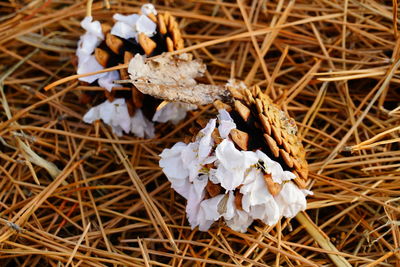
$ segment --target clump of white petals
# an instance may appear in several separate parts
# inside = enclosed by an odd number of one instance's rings
[[[84,18],[81,23],[81,25],[86,31],[80,38],[76,52],[78,59],[78,65],[77,74],[83,74],[100,71],[104,69],[104,67],[98,63],[94,55],[95,48],[104,40],[104,35],[102,31],[101,25],[99,21],[93,21],[93,18],[89,16]],[[110,91],[115,87],[119,87],[121,86],[113,83],[114,80],[119,80],[120,76],[118,71],[113,71],[111,72],[94,74],[89,76],[81,77],[78,79],[85,82],[91,83],[98,80],[99,85],[109,91]]]
[[[126,104],[124,99],[116,99],[112,102],[106,101],[99,105],[90,109],[84,116],[83,120],[88,123],[101,119],[105,123],[111,126],[113,132],[120,136],[124,133],[132,133],[136,136],[150,138],[154,137],[154,124],[145,118],[141,110],[137,109],[134,116],[129,116]],[[93,21],[93,17],[89,16],[82,19],[81,26],[86,32],[80,37],[77,47],[76,54],[78,58],[78,65],[77,74],[85,74],[99,71],[105,68],[98,63],[93,52],[105,38],[101,25],[99,21]],[[115,14],[113,17],[116,22],[112,28],[110,33],[125,39],[132,38],[137,38],[139,33],[144,33],[149,37],[153,36],[156,31],[156,24],[147,15],[158,15],[154,5],[150,4],[144,4],[141,8],[142,15],[135,14],[127,15]],[[197,108],[195,105],[170,102],[155,113],[152,121],[163,123],[169,121],[176,124],[186,116],[187,111]],[[118,71],[112,71],[83,77],[80,77],[79,80],[90,83],[97,81],[99,86],[110,92],[116,87],[122,86],[114,83],[115,80],[120,80],[120,75]]]
[[[82,20],[81,25],[86,31],[80,38],[79,42],[77,47],[76,54],[78,58],[78,67],[77,74],[84,74],[97,71],[104,69],[96,60],[93,54],[95,49],[104,39],[104,35],[102,31],[100,21],[93,21],[92,17],[88,16]],[[80,77],[79,80],[91,83],[105,75],[106,74],[103,73],[84,77]]]
[[[153,116],[152,121],[157,122],[164,123],[168,121],[170,121],[174,124],[176,124],[186,117],[186,112],[192,110],[197,109],[197,106],[192,104],[177,102],[170,102],[160,109],[157,110]]]
[[[151,14],[157,15],[157,12],[155,8],[152,4],[144,4],[141,8],[142,15],[134,14],[125,16],[117,13],[113,17],[116,22],[111,30],[111,34],[118,36],[125,39],[134,38],[137,40],[139,33],[143,33],[150,37],[151,37],[155,34],[157,25],[147,16]]]
[[[127,105],[124,98],[118,98],[111,102],[107,100],[100,104],[91,108],[83,117],[83,121],[87,123],[92,123],[97,120],[101,120],[105,123],[111,126],[114,133],[119,136],[122,136],[123,132],[127,133],[132,133],[139,137],[154,138],[154,128],[153,124],[144,117],[141,110],[137,110],[132,118],[129,114]]]
[[[226,110],[219,110],[218,119],[211,119],[206,126],[197,136],[195,141],[188,144],[180,142],[175,144],[172,148],[163,150],[159,164],[171,184],[172,188],[187,200],[186,213],[192,229],[198,226],[200,231],[207,231],[214,222],[222,218],[229,227],[236,231],[245,232],[254,220],[258,219],[269,225],[275,225],[281,217],[292,218],[299,212],[306,209],[306,195],[313,193],[307,190],[300,190],[291,180],[296,177],[292,172],[283,170],[282,166],[277,162],[272,160],[260,150],[254,152],[238,150],[229,136],[231,130],[236,129],[236,125]],[[264,179],[264,173],[270,174],[274,182],[283,185],[278,195],[274,196],[270,193]],[[224,191],[220,194],[206,199],[206,187],[209,182],[220,185]],[[241,209],[235,206],[235,192],[242,194]],[[217,145],[211,134],[217,128],[222,140]]]
[[[147,3],[149,4],[146,4],[142,5],[141,9],[141,13],[145,15],[151,15],[149,14],[157,15],[158,13],[153,4]]]

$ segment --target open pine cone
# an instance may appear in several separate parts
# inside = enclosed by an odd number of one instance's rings
[[[306,185],[308,168],[303,147],[296,134],[296,126],[293,120],[276,106],[272,102],[256,85],[249,90],[241,83],[228,83],[226,88],[231,94],[230,101],[223,102],[219,100],[214,103],[219,113],[216,119],[209,120],[207,124],[198,122],[203,128],[185,143],[181,142],[177,143],[170,149],[164,149],[160,156],[160,165],[170,182],[173,189],[187,199],[186,211],[189,222],[192,228],[199,226],[200,231],[207,231],[215,221],[222,217],[228,226],[236,231],[245,232],[254,219],[258,219],[269,225],[275,225],[281,217],[292,218],[299,212],[306,209],[306,196],[313,193],[305,189]]]
[[[92,17],[86,17],[81,24],[86,32],[80,39],[76,53],[78,57],[78,74],[83,74],[98,71],[102,69],[128,63],[137,54],[149,56],[153,56],[183,48],[183,40],[175,18],[167,12],[159,15],[152,4],[144,4],[141,9],[141,15],[135,14],[125,16],[117,13],[113,17],[116,22],[112,27],[107,24],[101,24],[97,21],[92,21]],[[154,127],[151,120],[161,122],[171,121],[175,123],[184,118],[187,110],[194,109],[196,106],[179,103],[169,103],[160,107],[161,100],[142,94],[131,82],[123,85],[112,83],[116,80],[129,80],[127,69],[120,70],[83,77],[79,79],[94,86],[99,86],[105,89],[100,91],[89,91],[81,94],[81,103],[96,105],[85,114],[83,120],[88,123],[101,119],[112,127],[113,131],[118,135],[122,135],[123,131],[127,133],[131,132],[140,137],[154,137]]]
[[[289,170],[297,176],[294,180],[299,187],[305,189],[308,173],[308,165],[305,159],[305,151],[303,146],[297,135],[297,127],[294,120],[288,116],[274,104],[270,98],[262,92],[258,86],[254,86],[248,89],[242,84],[229,84],[228,82],[227,87],[234,99],[232,104],[228,106],[220,101],[216,101],[215,105],[218,109],[223,108],[227,109],[237,125],[237,129],[230,134],[233,141],[237,146],[246,151],[261,150],[274,160],[279,162],[285,170]]]
[[[133,84],[142,92],[167,101],[178,101],[200,105],[211,103],[217,108],[219,116],[206,122],[199,120],[200,130],[196,127],[191,129],[193,136],[186,138],[186,142],[178,142],[172,148],[163,150],[159,164],[168,179],[171,183],[171,187],[187,200],[186,212],[190,224],[194,229],[197,225],[202,232],[208,230],[214,222],[223,217],[227,225],[237,231],[245,232],[254,219],[259,219],[269,225],[275,225],[281,217],[292,218],[299,212],[306,209],[306,196],[313,193],[306,190],[308,171],[304,148],[297,136],[297,130],[294,120],[290,118],[282,111],[256,86],[248,88],[242,83],[230,81],[225,86],[198,84],[195,78],[204,74],[205,66],[198,60],[194,60],[188,53],[174,56],[164,55],[156,59],[145,59],[137,55],[131,61],[128,70]],[[175,74],[180,79],[171,78],[171,73]]]

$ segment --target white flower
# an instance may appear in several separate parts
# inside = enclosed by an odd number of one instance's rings
[[[280,211],[278,206],[275,200],[268,190],[268,189],[262,174],[261,171],[253,168],[248,174],[244,181],[244,185],[240,189],[240,191],[243,195],[242,200],[242,204],[243,210],[249,213],[253,219],[260,219],[270,226],[276,224],[280,217]]]
[[[83,74],[100,71],[100,70],[104,69],[103,66],[98,63],[94,55],[90,55],[81,59],[80,57],[78,64],[77,74]],[[106,73],[101,73],[93,75],[82,77],[79,78],[80,81],[84,81],[90,83],[91,83],[100,78],[106,75]]]
[[[81,23],[82,28],[83,28],[87,31],[81,36],[77,47],[76,54],[78,58],[78,74],[86,74],[86,73],[98,71],[104,68],[98,63],[93,54],[95,49],[104,39],[104,35],[101,28],[101,24],[97,21],[92,22],[93,18],[89,16],[83,19]],[[97,79],[107,74],[102,73],[100,74],[84,77],[80,77],[79,80],[91,83]]]
[[[199,217],[198,216],[200,208],[200,204],[203,199],[204,199],[205,193],[205,188],[208,182],[207,176],[205,175],[201,175],[194,180],[192,184],[191,182],[189,187],[187,188],[190,190],[184,193],[187,194],[187,202],[186,211],[188,219],[189,222],[192,227],[193,228],[200,223]]]
[[[96,48],[102,40],[103,39],[99,39],[96,35],[88,33],[85,33],[85,34],[81,36],[77,46],[76,55],[78,56],[78,60],[82,59],[92,54]]]
[[[140,109],[136,110],[135,114],[132,118],[129,115],[128,109],[124,98],[118,98],[111,102],[107,100],[99,105],[91,108],[83,117],[83,121],[87,123],[91,123],[97,120],[101,119],[105,123],[111,126],[113,132],[117,134],[118,136],[122,136],[123,132],[127,133],[131,132],[140,137],[150,137],[150,138],[154,136],[154,127],[151,122],[146,119],[143,115]]]
[[[150,37],[152,37],[156,31],[156,29],[157,25],[150,19],[147,16],[143,15],[141,15],[136,24],[136,29],[138,33],[143,33]]]
[[[210,155],[214,142],[211,136],[212,133],[215,128],[216,124],[216,120],[214,119],[209,121],[205,128],[200,131],[195,142],[189,144],[186,148],[182,153],[184,160],[184,164],[189,171],[189,180],[192,181],[198,176],[203,165],[211,163],[215,161],[215,157],[211,156]]]
[[[177,142],[172,148],[168,149],[164,149],[160,155],[161,158],[159,162],[159,166],[163,169],[164,174],[166,175],[168,179],[171,183],[171,187],[181,195],[187,199],[189,197],[189,193],[191,185],[188,179],[189,171],[184,164],[182,155],[182,151],[186,149],[187,145],[181,142]]]
[[[110,32],[110,33],[114,35],[122,38],[125,39],[133,38],[137,36],[136,26],[135,26],[140,16],[141,15],[134,14],[125,16],[117,13],[118,14],[114,14],[113,19],[117,21],[116,22],[112,28]]]
[[[154,138],[155,134],[155,131],[153,123],[146,118],[143,114],[141,110],[142,109],[136,109],[134,116],[130,117],[130,132],[137,136],[137,137],[146,138]]]
[[[306,194],[302,191],[292,182],[286,182],[283,186],[280,192],[275,198],[281,211],[281,215],[287,218],[293,218],[297,213],[306,209],[307,203],[305,198]]]
[[[218,180],[221,184],[226,190],[233,190],[237,187],[243,182],[245,171],[253,165],[259,161],[254,152],[242,151],[237,150],[231,140],[225,139],[217,146],[215,153],[218,161],[218,166],[215,175]]]
[[[120,79],[120,75],[118,71],[114,70],[116,71],[107,72],[104,76],[100,77],[98,81],[99,85],[100,86],[104,88],[108,91],[111,92],[114,87],[120,87],[122,86],[118,84],[114,84],[113,81],[118,80]]]
[[[114,35],[118,36],[124,39],[137,38],[138,33],[143,33],[152,38],[156,30],[156,24],[150,19],[145,15],[139,15],[135,14],[126,16],[120,14],[116,14],[112,17],[117,21],[112,28],[110,33]]]
[[[104,41],[104,35],[102,31],[101,25],[99,21],[93,21],[92,23],[93,18],[90,16],[84,18],[81,22],[81,27],[86,30],[85,34],[81,36],[79,43],[78,41],[77,56],[79,57],[81,53],[84,54],[89,55],[93,53],[95,48],[100,44],[103,39]]]
[[[186,115],[187,111],[192,110],[197,108],[197,106],[192,104],[183,103],[177,102],[170,102],[160,109],[156,111],[151,121],[163,123],[170,121],[174,124],[176,124],[186,117]]]
[[[224,194],[221,194],[207,200],[203,200],[200,204],[200,208],[198,213],[197,216],[199,228],[200,231],[207,231],[214,222],[218,220],[221,216],[221,215],[218,211],[219,202],[224,198]],[[191,225],[193,230],[196,225]]]
[[[236,125],[228,112],[224,109],[220,109],[219,112],[218,119],[219,123],[218,130],[221,137],[222,138],[228,138],[228,136],[230,132],[232,129],[236,129]]]
[[[141,10],[142,14],[147,15],[152,14],[157,15],[157,12],[153,4],[144,4],[143,6],[142,4]]]
[[[94,19],[90,16],[86,16],[81,22],[81,27],[86,30],[86,33],[89,33],[96,36],[97,38],[102,40],[104,39],[104,35],[102,31],[101,25],[99,21],[91,21]]]
[[[137,14],[126,15],[122,15],[122,14],[117,13],[113,15],[113,18],[115,21],[125,23],[125,24],[131,26],[129,27],[134,27],[134,26],[139,18],[141,16]]]
[[[300,190],[291,180],[296,177],[292,172],[283,170],[282,166],[277,162],[272,160],[262,151],[239,151],[229,137],[230,130],[236,129],[236,125],[226,110],[220,110],[218,118],[219,125],[218,130],[223,141],[214,147],[215,141],[212,136],[216,126],[216,119],[210,120],[205,128],[200,131],[194,142],[188,144],[178,143],[171,148],[164,150],[161,156],[160,165],[175,190],[187,199],[186,213],[192,229],[198,225],[200,231],[206,231],[211,227],[212,223],[223,217],[227,225],[235,231],[245,232],[254,219],[258,219],[271,226],[276,224],[282,216],[291,218],[306,207],[306,201],[305,196],[313,192],[304,189]],[[206,192],[206,186],[208,182],[220,185],[227,191],[209,199],[204,199]],[[264,178],[264,174],[270,174],[274,182],[282,185],[281,191],[275,197],[271,194]],[[241,194],[241,210],[236,207],[234,190]],[[208,163],[215,163],[209,168],[204,168]]]
[[[224,197],[221,201],[218,206],[218,210],[221,215],[222,216],[223,216],[225,220],[229,220],[233,218],[235,215],[236,206],[235,203],[235,197],[233,191],[229,191],[229,193],[224,195]]]
[[[235,209],[235,213],[233,217],[231,219],[227,220],[226,221],[227,226],[228,226],[232,229],[239,232],[244,233],[246,232],[248,227],[250,226],[253,221],[253,218],[246,212],[242,210]]]
[[[198,157],[200,161],[203,161],[211,152],[212,147],[214,143],[214,141],[211,135],[214,130],[216,126],[216,119],[211,119],[208,123],[205,128],[201,130],[196,141],[200,142],[199,143],[199,146]]]
[[[92,123],[93,121],[101,119],[105,123],[111,126],[114,133],[115,133],[119,136],[121,136],[124,130],[127,134],[130,130],[130,119],[127,107],[125,101],[126,100],[122,98],[118,98],[111,102],[107,100],[101,104],[97,106],[91,108],[83,117],[83,121],[87,123]]]

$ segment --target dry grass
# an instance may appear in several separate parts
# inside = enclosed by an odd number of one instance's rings
[[[400,47],[396,1],[353,0],[241,1],[234,2],[199,0],[177,2],[169,1],[156,3],[159,11],[168,10],[180,20],[187,49],[207,63],[209,70],[203,82],[223,83],[230,77],[241,78],[249,84],[258,84],[298,122],[299,130],[308,153],[314,196],[310,197],[307,212],[296,220],[284,220],[276,227],[268,227],[259,222],[255,223],[246,234],[235,233],[221,223],[206,233],[191,230],[186,220],[183,199],[173,192],[158,166],[159,152],[184,137],[193,120],[214,111],[208,106],[191,113],[188,119],[177,126],[157,125],[158,139],[142,140],[129,136],[117,138],[103,124],[87,125],[80,120],[87,108],[78,103],[79,90],[91,90],[73,80],[46,92],[42,89],[51,82],[75,74],[74,49],[80,34],[79,22],[85,14],[85,3],[71,0],[57,1],[22,1],[10,0],[0,2],[0,86],[2,91],[0,134],[1,138],[0,169],[0,261],[2,266],[239,266],[322,266],[399,266],[400,218],[399,82]],[[100,21],[110,21],[114,12],[137,12],[140,2],[115,0],[108,11],[101,1],[94,1],[93,16]],[[317,241],[315,229],[319,229],[322,239]],[[328,255],[339,255],[336,262]]]

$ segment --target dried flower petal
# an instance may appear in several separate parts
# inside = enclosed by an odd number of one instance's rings
[[[220,108],[218,117],[219,123],[218,130],[221,138],[227,138],[229,134],[232,129],[236,129],[236,125],[231,117],[227,111],[223,109],[221,109]]]
[[[120,78],[119,72],[117,71],[110,71],[112,72],[107,72],[106,75],[103,76],[99,78],[98,82],[100,86],[104,88],[108,91],[111,92],[114,87],[121,87],[121,85],[112,83],[116,80],[119,80]]]
[[[141,110],[142,109],[137,109],[134,115],[130,119],[130,126],[131,124],[130,132],[139,137],[144,138],[154,138],[155,136],[155,131],[153,123],[146,118],[143,114]]]
[[[145,15],[139,15],[135,14],[124,16],[126,15],[116,14],[112,17],[117,21],[114,25],[111,30],[111,34],[115,35],[124,39],[137,38],[138,33],[143,33],[150,37],[153,36],[156,30],[156,24],[150,19]]]
[[[92,22],[93,18],[89,16],[84,18],[81,23],[81,25],[86,31],[84,35],[82,35],[78,43],[76,54],[78,58],[78,68],[77,73],[80,74],[86,74],[86,73],[98,71],[103,69],[103,66],[100,65],[92,54],[97,46],[104,40],[104,36],[102,32],[101,25],[97,20]],[[80,77],[79,80],[91,83],[97,79],[105,75],[104,72],[100,74],[84,77]]]
[[[157,110],[152,119],[152,121],[157,122],[166,123],[164,122],[170,121],[174,124],[176,124],[186,117],[187,111],[196,109],[198,107],[195,105],[185,103],[175,102],[169,102],[162,108],[158,110]]]
[[[97,120],[101,120],[112,127],[113,132],[117,134],[118,136],[122,136],[123,132],[128,133],[132,132],[141,137],[150,137],[154,136],[154,128],[152,124],[145,118],[140,110],[138,110],[133,117],[130,117],[125,99],[121,98],[118,98],[111,102],[107,100],[99,105],[91,108],[83,117],[83,121],[87,123],[91,123]]]
[[[111,126],[114,133],[115,133],[119,136],[121,136],[124,130],[127,134],[130,130],[130,119],[126,104],[125,99],[121,98],[117,98],[112,102],[106,101],[99,105],[91,108],[83,117],[83,121],[87,123],[92,123],[93,121],[101,119],[105,123]]]
[[[153,4],[144,4],[143,6],[142,4],[141,10],[142,14],[147,15],[152,14],[157,15],[157,12]]]
[[[143,15],[142,14],[136,23],[136,31],[139,33],[143,33],[150,37],[152,37],[154,34],[156,30],[157,25],[150,19],[147,16]]]
[[[216,147],[216,156],[218,161],[218,165],[217,170],[215,174],[222,187],[223,187],[227,190],[233,190],[241,184],[243,183],[244,175],[245,171],[252,165],[258,162],[258,158],[256,156],[253,152],[240,151],[236,149],[232,141],[225,139]]]
[[[233,217],[231,219],[227,220],[226,221],[227,226],[228,226],[235,231],[242,232],[242,233],[246,232],[248,227],[250,226],[253,221],[253,218],[246,212],[242,210],[235,209],[235,213]]]
[[[222,216],[218,211],[218,207],[219,203],[225,195],[221,194],[217,196],[206,200],[203,200],[200,204],[200,209],[198,213],[198,220],[199,230],[202,231],[207,231],[213,223],[217,220]],[[192,227],[193,229],[193,224]]]
[[[221,135],[212,135],[217,126],[217,120],[212,118],[198,134],[195,141],[188,144],[175,145],[172,149],[179,149],[178,153],[171,156],[173,170],[168,170],[164,152],[161,155],[160,165],[176,191],[188,199],[186,211],[189,222],[192,228],[199,226],[199,230],[206,231],[211,227],[212,223],[222,217],[230,228],[244,233],[253,220],[258,219],[269,225],[275,225],[282,216],[290,218],[306,208],[305,196],[312,192],[299,189],[291,180],[297,176],[289,171],[285,171],[279,163],[271,159],[262,150],[250,151],[238,150],[229,138],[231,130],[236,130],[236,124],[226,110],[220,108],[218,118],[218,131]],[[183,175],[179,181],[171,177],[171,173],[177,177],[179,172]],[[272,191],[274,195],[270,193],[271,188],[279,187],[280,190]],[[226,192],[221,192],[221,188],[225,188]],[[217,142],[212,138],[219,138]],[[211,198],[205,199],[206,195]]]
[[[95,72],[104,69],[103,66],[98,63],[94,55],[90,55],[83,58],[80,58],[78,64],[77,74],[84,74],[92,72]],[[100,78],[106,75],[105,73],[101,73],[93,75],[82,77],[79,78],[80,81],[91,83]]]
[[[305,196],[306,196],[305,192],[299,189],[295,184],[291,182],[286,182],[283,186],[281,191],[275,198],[281,211],[281,215],[287,218],[293,218],[297,213],[306,209],[307,204]]]

